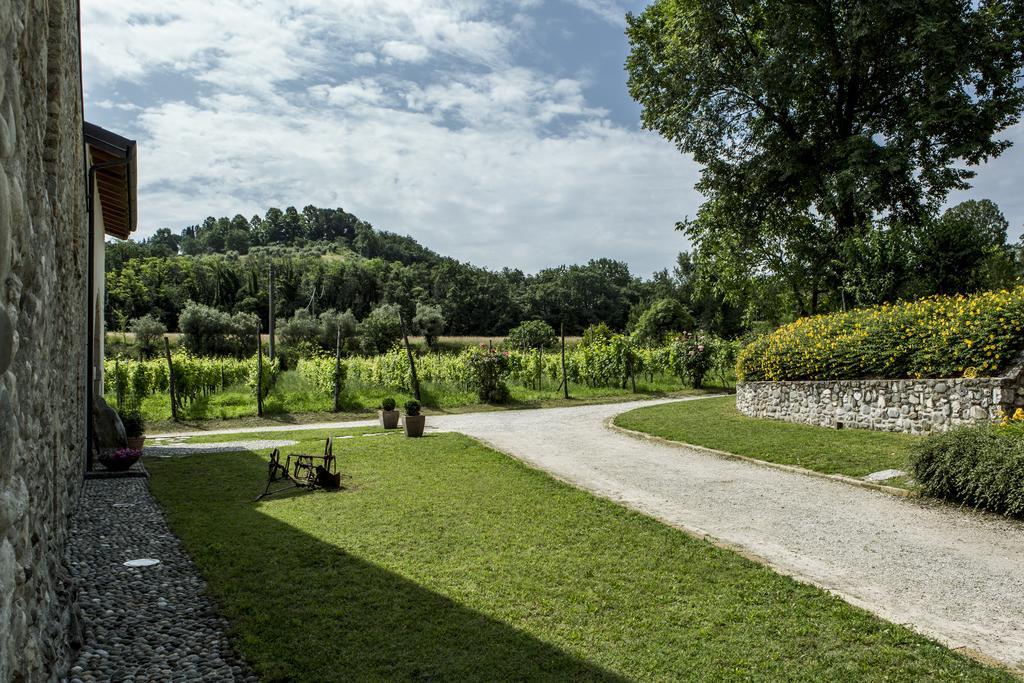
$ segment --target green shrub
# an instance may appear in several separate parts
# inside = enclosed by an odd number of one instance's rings
[[[520,350],[524,349],[551,348],[557,344],[557,337],[553,328],[547,323],[541,320],[530,320],[522,323],[508,332],[503,343],[506,348]]]
[[[399,308],[396,304],[383,304],[371,310],[360,324],[359,329],[362,351],[368,355],[381,354],[385,352],[401,338],[402,330]]]
[[[421,411],[421,405],[418,401],[414,400],[410,400],[404,404],[405,411],[407,416],[418,416]]]
[[[124,428],[126,436],[130,438],[134,438],[143,436],[145,432],[145,422],[143,416],[138,410],[127,410],[120,413],[120,418]]]
[[[679,301],[669,298],[665,298],[656,301],[647,308],[639,317],[632,331],[632,336],[638,343],[649,346],[662,345],[670,334],[691,331],[695,329],[695,322],[692,315]]]
[[[182,336],[182,343],[188,351],[196,355],[233,355],[240,357],[254,352],[256,347],[256,332],[260,321],[256,315],[249,313],[237,313],[231,316],[215,308],[189,301],[186,304],[179,317],[178,326]]]
[[[714,339],[700,332],[692,334],[686,333],[680,335],[669,344],[669,363],[676,375],[683,381],[689,380],[693,387],[700,388],[703,384],[704,378],[711,369],[714,362]]]
[[[446,321],[439,306],[421,303],[417,303],[415,315],[412,322],[415,330],[422,334],[429,349],[433,351],[438,351],[438,340],[446,325]]]
[[[585,346],[600,343],[608,342],[615,336],[615,332],[604,322],[591,325],[586,328],[582,336],[581,344]]]
[[[931,297],[915,302],[869,308],[834,314],[802,318],[754,341],[740,352],[737,364],[737,378],[749,381],[948,377],[995,375],[1024,348],[1024,286],[1011,291],[987,292],[971,296]]]
[[[505,382],[510,372],[509,352],[500,352],[489,349],[481,349],[470,352],[467,357],[468,364],[472,372],[473,385],[481,402],[490,403],[506,403],[510,398],[509,390]]]
[[[131,328],[134,335],[137,346],[146,356],[150,355],[159,350],[157,347],[167,330],[165,325],[151,315],[145,315],[131,321]]]
[[[1024,429],[1018,426],[1003,427],[987,426],[965,427],[929,437],[915,447],[910,458],[913,474],[922,487],[922,492],[927,495],[1007,515],[1024,516]]]
[[[396,408],[396,403],[395,399],[391,397],[387,397],[382,400],[381,404],[381,408],[386,411],[392,411]]]

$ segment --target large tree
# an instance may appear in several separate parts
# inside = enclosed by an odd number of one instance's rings
[[[925,223],[952,189],[966,188],[973,173],[969,167],[1004,151],[1010,144],[994,136],[1017,121],[1024,101],[1021,83],[1024,0],[657,0],[639,16],[629,15],[627,32],[632,48],[627,64],[630,93],[643,106],[642,124],[662,134],[703,166],[698,188],[707,198],[695,219],[682,222],[704,258],[721,262],[726,287],[732,274],[768,269],[783,272],[803,310],[818,310],[822,295],[838,293],[844,280],[842,252],[849,240],[861,238],[878,222],[916,227]]]
[[[997,206],[989,200],[969,200],[945,211],[941,217],[923,228],[919,237],[916,249],[925,293],[949,294],[964,293],[1007,286],[1016,279],[1012,251],[1006,243],[1009,224]]]

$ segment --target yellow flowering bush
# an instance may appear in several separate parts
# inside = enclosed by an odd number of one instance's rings
[[[743,380],[756,381],[994,376],[1024,348],[1024,289],[1023,285],[1012,290],[993,291],[966,296],[934,296],[917,301],[802,318],[757,339],[742,350],[737,358],[737,377]]]

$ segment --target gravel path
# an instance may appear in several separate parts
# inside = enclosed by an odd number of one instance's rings
[[[255,681],[259,680],[232,650],[226,635],[227,623],[219,618],[194,565],[167,526],[163,516],[147,489],[145,478],[85,480],[84,491],[74,517],[69,550],[71,568],[78,581],[80,600],[86,631],[85,645],[69,673],[69,683],[151,681]],[[123,562],[140,558],[160,559],[159,565],[141,568],[124,567]]]
[[[622,404],[453,416],[427,419],[440,429],[462,432],[583,488],[756,557],[781,572],[827,589],[893,622],[906,624],[955,648],[965,647],[1024,672],[1024,523],[872,491],[821,478],[796,474],[676,447],[648,442],[610,431],[604,425],[605,420],[631,407]]]
[[[967,648],[1024,672],[1024,523],[868,490],[821,478],[802,475],[686,449],[639,440],[608,430],[603,423],[615,414],[637,407],[667,402],[660,401],[428,417],[428,429],[462,432],[576,485],[757,558],[780,572],[827,589],[893,622],[908,625],[955,648]],[[355,426],[362,423],[330,423],[296,428]]]
[[[172,457],[180,457],[208,453],[225,453],[243,450],[255,451],[264,449],[283,448],[297,444],[296,440],[259,440],[251,439],[212,443],[198,443],[160,442],[154,445],[145,445],[144,450],[144,456],[161,458]]]

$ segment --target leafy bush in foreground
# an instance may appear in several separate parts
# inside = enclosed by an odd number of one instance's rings
[[[737,364],[738,379],[753,381],[947,377],[995,375],[1024,347],[1024,286],[1009,291],[987,292],[971,296],[931,297],[918,301],[800,319],[756,340],[741,351]]]
[[[915,448],[911,456],[911,465],[913,473],[927,495],[1007,515],[1024,516],[1024,428],[1020,421],[1007,426],[984,426],[959,428],[946,433],[930,436]]]

